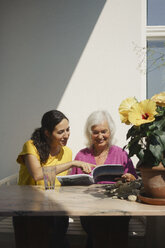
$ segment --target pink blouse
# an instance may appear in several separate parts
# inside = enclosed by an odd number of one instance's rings
[[[136,177],[137,179],[137,175],[131,159],[128,156],[127,152],[125,151],[121,148],[117,146],[114,145],[110,147],[109,152],[105,161],[104,164],[119,164],[123,165],[124,169],[124,174],[126,173],[130,173]],[[95,164],[96,164],[95,158],[93,154],[93,150],[88,148],[84,148],[78,152],[75,158],[75,160],[83,161],[88,163]],[[74,167],[73,166],[71,173],[70,173],[71,175],[76,174],[84,174],[84,173],[80,168]],[[113,183],[115,182],[106,181],[103,182],[98,182],[101,183]]]

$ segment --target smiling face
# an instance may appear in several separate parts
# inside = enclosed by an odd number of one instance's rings
[[[70,132],[69,121],[67,119],[63,119],[60,123],[56,125],[52,133],[50,134],[46,134],[49,139],[50,145],[52,147],[61,147],[66,145],[69,137],[70,136]]]
[[[109,127],[107,121],[105,121],[100,124],[92,126],[91,131],[92,131],[91,136],[92,143],[97,150],[107,148],[108,145],[109,147],[110,136],[110,132]]]

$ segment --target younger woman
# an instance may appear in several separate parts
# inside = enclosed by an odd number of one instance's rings
[[[47,166],[53,166],[56,170],[56,174],[62,175],[66,175],[69,169],[73,167],[73,166],[81,168],[84,173],[90,173],[91,171],[90,164],[79,161],[72,161],[72,151],[66,146],[70,133],[69,120],[63,113],[57,110],[51,110],[43,115],[41,122],[41,127],[36,129],[33,133],[30,140],[27,141],[24,145],[22,151],[18,156],[17,161],[20,165],[19,178],[18,185],[44,185],[42,167]],[[62,248],[69,247],[65,236],[68,226],[68,217],[64,216],[60,217],[22,216],[20,217],[13,217],[13,223],[15,232],[16,248],[34,248],[38,247],[40,248],[44,247],[51,248],[55,247],[58,248]],[[60,184],[56,178],[56,185]]]

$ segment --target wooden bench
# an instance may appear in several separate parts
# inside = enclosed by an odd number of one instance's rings
[[[145,227],[145,219],[140,217],[132,217],[130,221],[129,230],[129,247],[132,248],[140,248],[144,247]],[[69,227],[67,232],[67,236],[72,248],[83,248],[85,247],[86,239],[86,234],[82,228],[79,217],[75,216],[77,217],[71,217],[69,220]],[[12,222],[12,217],[0,217],[0,247],[5,248],[15,248],[14,241],[14,232]]]

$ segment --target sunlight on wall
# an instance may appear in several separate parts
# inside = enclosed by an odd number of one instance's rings
[[[139,99],[143,96],[142,83],[144,79],[144,75],[141,75],[137,69],[138,60],[133,48],[132,42],[141,45],[144,43],[142,24],[144,20],[142,16],[142,1],[136,0],[135,1],[129,0],[124,1],[116,0],[110,0],[112,1],[107,1],[98,20],[76,68],[61,100],[57,108],[61,110],[70,118],[71,131],[71,135],[69,144],[73,151],[74,156],[81,148],[85,147],[83,130],[86,119],[93,110],[107,109],[112,116],[116,124],[116,144],[123,146],[125,143],[125,136],[127,128],[120,121],[118,111],[118,107],[123,98],[134,96]]]

